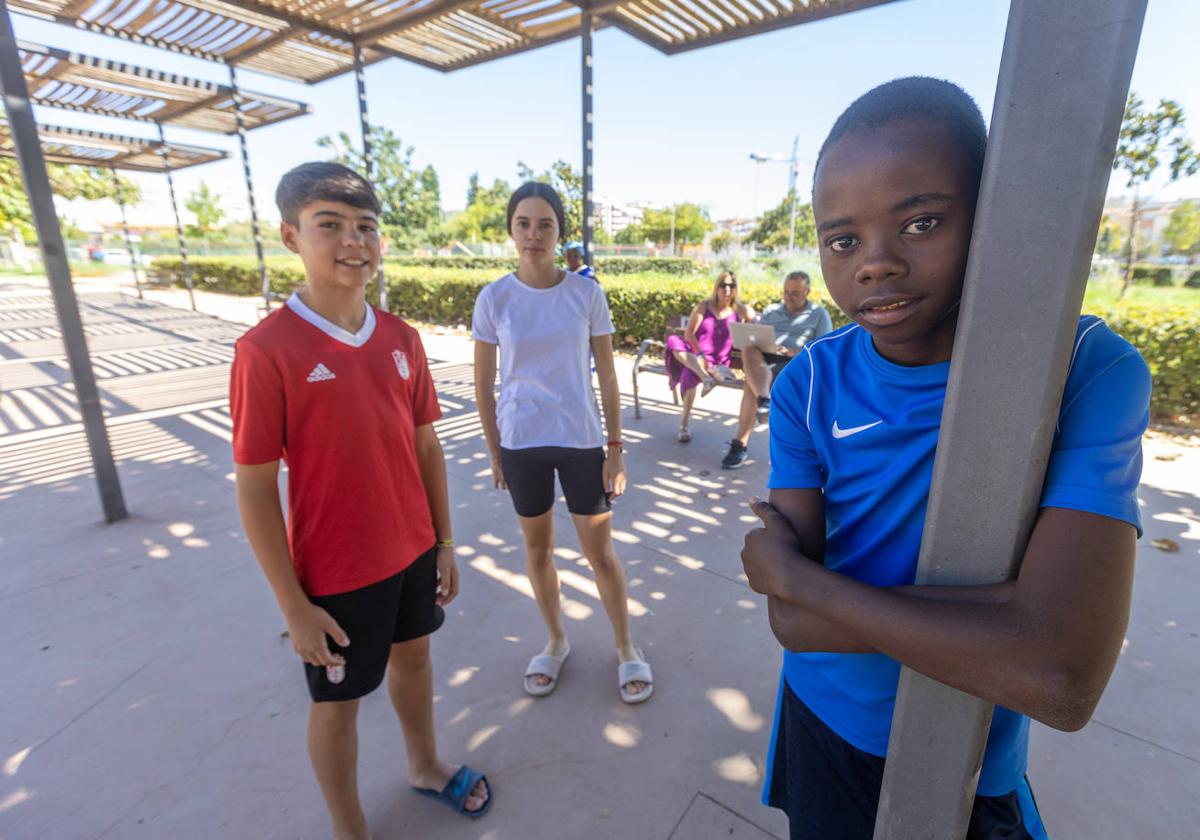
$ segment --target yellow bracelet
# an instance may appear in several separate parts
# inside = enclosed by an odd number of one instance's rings
[[[438,539],[435,544],[435,547],[439,549],[444,548],[451,548],[455,545],[453,539]]]

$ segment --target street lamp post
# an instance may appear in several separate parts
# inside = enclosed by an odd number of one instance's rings
[[[789,243],[788,248],[789,252],[794,251],[795,241],[795,226],[798,202],[796,192],[796,187],[798,175],[798,134],[794,138],[792,150],[790,157],[785,158],[777,154],[769,154],[762,152],[754,152],[749,155],[750,159],[758,164],[772,162],[785,163],[789,164],[788,195],[791,201],[790,218]],[[757,186],[758,178],[756,169],[755,184],[755,214],[757,214]]]
[[[789,160],[789,198],[791,205],[789,232],[789,242],[788,249],[789,253],[794,253],[795,247],[795,229],[798,199],[796,188],[798,169],[798,160],[797,156],[798,146],[798,134],[794,139],[791,156]]]

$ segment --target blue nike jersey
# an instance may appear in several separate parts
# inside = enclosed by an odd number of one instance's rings
[[[769,488],[822,488],[826,521],[826,567],[877,587],[914,583],[950,363],[913,367],[898,366],[878,354],[867,331],[852,324],[809,344],[803,356],[786,367],[772,389]],[[1138,352],[1093,315],[1080,318],[1040,506],[1075,509],[1126,521],[1142,532],[1136,492],[1141,470],[1141,439],[1149,418],[1150,374]],[[900,665],[882,654],[785,653],[783,671],[789,687],[836,733],[858,749],[881,756],[886,753]],[[1025,773],[1029,722],[1026,716],[996,707],[977,793],[997,797],[1015,789]]]

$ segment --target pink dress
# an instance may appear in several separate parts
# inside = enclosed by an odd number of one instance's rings
[[[678,362],[673,355],[674,351],[694,352],[705,357],[709,365],[730,365],[733,347],[729,324],[740,320],[736,309],[731,310],[729,315],[720,320],[706,305],[704,316],[696,331],[697,348],[692,348],[682,336],[671,332],[665,342],[665,364],[671,387],[679,386],[681,392],[686,392],[701,383],[695,373]]]

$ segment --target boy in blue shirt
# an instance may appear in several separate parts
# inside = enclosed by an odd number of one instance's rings
[[[788,813],[792,838],[871,838],[901,664],[996,704],[968,833],[969,838],[1041,838],[1046,836],[1025,776],[1029,717],[1063,730],[1078,730],[1088,721],[1116,663],[1128,619],[1136,540],[1141,531],[1136,492],[1141,466],[1141,437],[1148,421],[1150,374],[1138,353],[1097,318],[1085,316],[1079,322],[1037,520],[1015,581],[966,587],[913,586],[986,142],[986,128],[976,105],[962,89],[943,81],[912,77],[891,82],[861,96],[836,122],[817,159],[813,202],[823,273],[832,297],[854,322],[812,343],[784,370],[772,391],[770,501],[750,501],[765,527],[748,533],[742,558],[752,588],[767,595],[771,626],[786,652],[763,802]]]
[[[585,263],[584,249],[581,242],[569,242],[563,249],[563,254],[568,270],[579,275],[599,282],[592,267]]]

